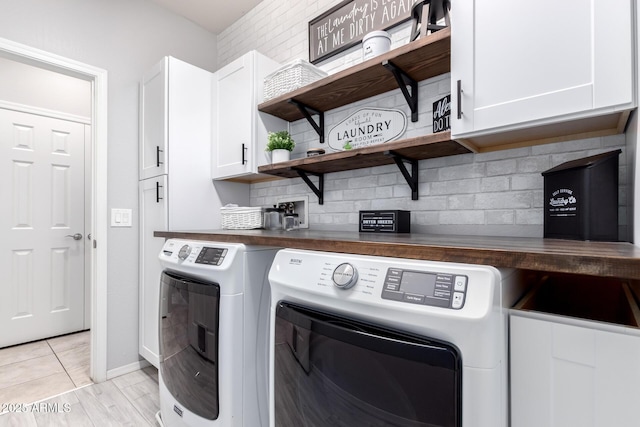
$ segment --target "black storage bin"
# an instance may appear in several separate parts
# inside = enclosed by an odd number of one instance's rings
[[[564,163],[542,173],[544,177],[544,237],[583,240],[618,241],[618,159],[621,149]]]

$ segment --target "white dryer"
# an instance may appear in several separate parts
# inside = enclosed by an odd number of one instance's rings
[[[159,380],[160,386],[160,417],[164,426],[259,427],[268,425],[268,360],[269,288],[266,277],[277,249],[226,243],[171,239],[166,241],[159,258],[164,270],[161,275],[160,358]]]
[[[519,293],[514,271],[484,266],[285,249],[277,254],[269,274],[271,290],[270,401],[270,427],[425,426],[504,427],[508,425],[507,309]]]

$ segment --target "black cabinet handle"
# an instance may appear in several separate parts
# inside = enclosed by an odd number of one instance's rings
[[[161,152],[162,154],[163,150],[161,150],[159,146],[157,146],[156,155],[156,159],[157,167],[161,167],[159,166],[163,164],[163,162],[161,162],[160,157],[161,157],[160,154]]]
[[[246,147],[244,143],[242,145],[242,163],[243,165],[247,163],[247,160],[245,156],[245,152],[246,152],[248,148]]]
[[[160,200],[163,200],[163,197],[160,197],[160,189],[164,187],[159,184],[159,181],[156,181],[156,202],[159,203],[160,203]]]
[[[462,93],[461,80],[457,80],[457,118],[460,120],[462,117],[462,104],[461,106],[462,100]]]

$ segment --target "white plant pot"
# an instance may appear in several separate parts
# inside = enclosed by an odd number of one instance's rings
[[[290,160],[290,151],[283,149],[274,149],[276,150],[272,150],[271,155],[272,159],[272,163],[276,163],[288,161]]]

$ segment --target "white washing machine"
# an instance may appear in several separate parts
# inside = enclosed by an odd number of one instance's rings
[[[503,427],[508,426],[508,408],[507,309],[521,293],[515,271],[484,266],[285,249],[276,254],[269,276],[271,288],[270,389],[270,427],[428,426]]]
[[[161,277],[160,360],[159,378],[160,392],[160,417],[163,426],[253,427],[268,426],[268,370],[269,290],[267,275],[277,249],[237,244],[171,239],[166,241],[159,258],[164,270]]]

